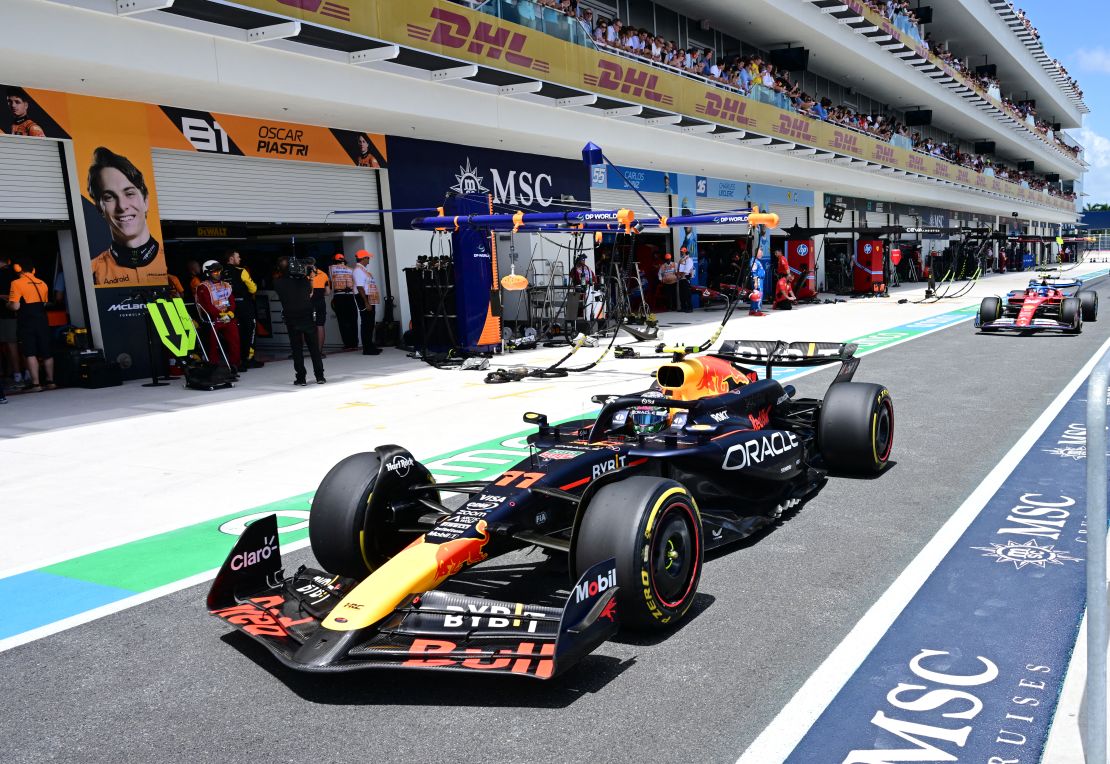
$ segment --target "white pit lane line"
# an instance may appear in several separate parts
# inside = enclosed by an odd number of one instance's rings
[[[1108,338],[949,519],[807,680],[791,699],[737,760],[737,764],[771,764],[784,761],[796,747],[821,714],[859,667],[937,566],[1082,384],[1110,348]]]

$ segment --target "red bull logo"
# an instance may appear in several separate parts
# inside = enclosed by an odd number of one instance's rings
[[[753,429],[758,430],[762,429],[769,424],[771,408],[767,407],[753,415],[749,414],[748,417]]]
[[[529,37],[525,34],[483,19],[474,24],[467,16],[438,7],[431,10],[430,17],[438,22],[433,29],[410,23],[407,28],[409,38],[441,45],[492,61],[501,61],[546,74],[550,69],[549,62],[525,55],[524,49]]]
[[[457,538],[438,545],[436,551],[436,576],[438,580],[454,575],[467,566],[477,564],[488,557],[483,551],[490,539],[487,529],[487,524],[485,520],[479,520],[475,527],[479,537]]]
[[[756,126],[756,120],[745,115],[747,103],[742,99],[728,97],[712,91],[706,91],[704,95],[704,102],[696,104],[695,111],[708,117],[721,119],[738,124],[748,126]]]
[[[780,115],[779,124],[773,128],[773,132],[788,138],[795,140],[814,142],[814,137],[809,131],[809,122],[804,118],[793,116],[784,113]]]
[[[603,59],[598,61],[598,74],[583,74],[583,80],[586,85],[649,100],[658,103],[668,105],[673,104],[673,97],[659,92],[658,87],[659,75],[631,66],[623,66],[615,62]]]
[[[496,650],[491,653],[475,648],[459,649],[459,645],[447,640],[415,639],[408,650],[409,657],[402,666],[431,667],[461,666],[466,669],[489,670],[519,674],[531,674],[539,678],[550,678],[554,671],[554,643],[521,642],[514,648]]]
[[[225,619],[229,623],[242,627],[243,631],[256,636],[284,637],[288,635],[287,628],[296,625],[310,622],[315,619],[308,617],[297,620],[273,613],[281,613],[278,609],[285,602],[282,596],[254,597],[247,603],[212,611],[212,615]]]

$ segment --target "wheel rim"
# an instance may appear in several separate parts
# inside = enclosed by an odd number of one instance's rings
[[[653,592],[659,603],[668,608],[678,607],[688,595],[693,585],[698,563],[699,547],[689,506],[676,501],[665,509],[651,543],[650,564]]]
[[[892,407],[889,400],[884,400],[880,405],[876,424],[875,439],[875,451],[878,463],[884,463],[889,457],[892,448],[894,427]]]

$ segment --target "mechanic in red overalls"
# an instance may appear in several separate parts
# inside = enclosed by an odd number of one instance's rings
[[[223,267],[216,259],[204,262],[203,271],[206,278],[198,284],[196,291],[196,304],[203,321],[209,325],[208,340],[210,362],[218,363],[223,357],[218,346],[222,343],[227,362],[232,369],[237,369],[240,364],[240,348],[239,329],[234,312],[234,299],[231,285],[222,279]]]

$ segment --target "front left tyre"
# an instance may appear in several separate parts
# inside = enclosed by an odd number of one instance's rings
[[[1092,290],[1084,290],[1079,292],[1076,296],[1080,300],[1082,322],[1093,322],[1097,320],[1098,302],[1098,293]]]
[[[1081,334],[1083,317],[1080,299],[1076,297],[1069,297],[1062,300],[1059,313],[1059,321],[1069,327],[1066,331],[1072,334]]]
[[[398,530],[392,522],[391,499],[400,498],[396,482],[391,490],[377,491],[381,470],[381,456],[375,452],[364,452],[351,455],[337,463],[323,479],[312,500],[309,521],[309,535],[312,552],[325,571],[361,580],[378,568],[420,535],[416,532]]]
[[[978,313],[978,324],[980,327],[998,320],[1002,315],[1002,301],[999,297],[993,296],[989,296],[982,299]]]
[[[673,625],[687,613],[695,597],[702,567],[704,550],[702,523],[695,501],[686,488],[678,481],[650,476],[632,476],[601,487],[588,502],[577,533],[572,563],[575,579],[597,563],[613,558],[616,562],[618,592],[616,596],[621,627],[644,631],[657,631]]]

